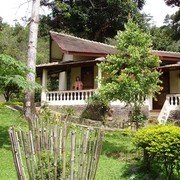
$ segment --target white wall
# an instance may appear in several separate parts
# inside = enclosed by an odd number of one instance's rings
[[[72,61],[73,59],[73,55],[65,54],[64,53],[63,60],[64,61]]]
[[[67,90],[67,74],[64,70],[63,72],[59,73],[59,88],[60,92],[62,90]]]
[[[61,61],[63,53],[61,51],[58,45],[53,41],[52,40],[51,53],[51,58],[58,59],[60,59]]]

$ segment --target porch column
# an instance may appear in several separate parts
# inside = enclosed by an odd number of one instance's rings
[[[153,110],[153,99],[154,98],[150,97],[148,99],[148,104],[149,110]]]
[[[102,77],[102,71],[100,67],[98,65],[98,87],[99,89],[101,85],[101,81],[100,83],[99,79],[103,78]]]
[[[60,91],[65,90],[67,90],[67,72],[65,71],[60,73],[59,74],[59,89]]]
[[[43,105],[46,101],[46,94],[47,86],[48,72],[46,69],[43,69],[42,78],[42,85],[41,100],[41,104]]]

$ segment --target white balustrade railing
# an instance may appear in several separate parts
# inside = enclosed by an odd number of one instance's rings
[[[70,105],[85,104],[87,99],[91,97],[95,92],[95,89],[91,89],[89,90],[85,90],[69,91],[54,91],[46,92],[46,97],[45,102],[49,104],[50,105]]]
[[[166,97],[166,98],[169,102],[169,105],[172,106],[179,106],[180,104],[180,94],[168,94]]]
[[[45,103],[47,103],[49,105],[82,105],[86,104],[88,99],[94,94],[97,89],[91,89],[89,90],[85,90],[67,91],[51,91],[47,92],[43,91],[41,95],[41,99],[42,105]],[[118,101],[115,101],[111,102],[111,105],[119,105],[123,106],[126,104],[117,100]],[[145,98],[142,99],[145,100]],[[147,105],[147,102],[146,103]]]
[[[169,116],[171,110],[175,110],[180,109],[180,94],[168,94],[167,96],[166,94],[166,99],[164,103],[163,108],[162,108],[160,113],[158,117],[158,121],[162,124],[166,123],[167,120]]]

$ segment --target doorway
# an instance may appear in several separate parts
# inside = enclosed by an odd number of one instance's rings
[[[162,109],[163,106],[166,99],[166,95],[170,93],[170,89],[169,78],[169,71],[164,71],[160,78],[160,79],[162,82],[161,86],[164,88],[162,90],[159,95],[158,93],[156,96],[157,101],[156,99],[156,102],[153,98],[153,109]]]
[[[93,89],[94,87],[94,66],[88,66],[84,67],[81,67],[81,78],[83,85],[83,89]]]

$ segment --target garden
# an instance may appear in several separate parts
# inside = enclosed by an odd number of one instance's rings
[[[103,144],[100,156],[95,179],[99,180],[104,179],[111,180],[120,179],[150,179],[179,179],[179,169],[180,161],[179,157],[180,139],[180,133],[179,128],[171,125],[161,126],[156,125],[155,127],[151,126],[147,128],[143,128],[136,132],[127,129],[115,131],[105,131],[104,135]],[[17,179],[17,177],[13,161],[13,158],[11,150],[11,145],[9,137],[8,132],[9,127],[12,126],[25,131],[28,129],[28,125],[22,115],[17,111],[10,109],[3,105],[1,105],[0,110],[1,131],[0,148],[0,155],[1,168],[0,175],[1,179]]]

